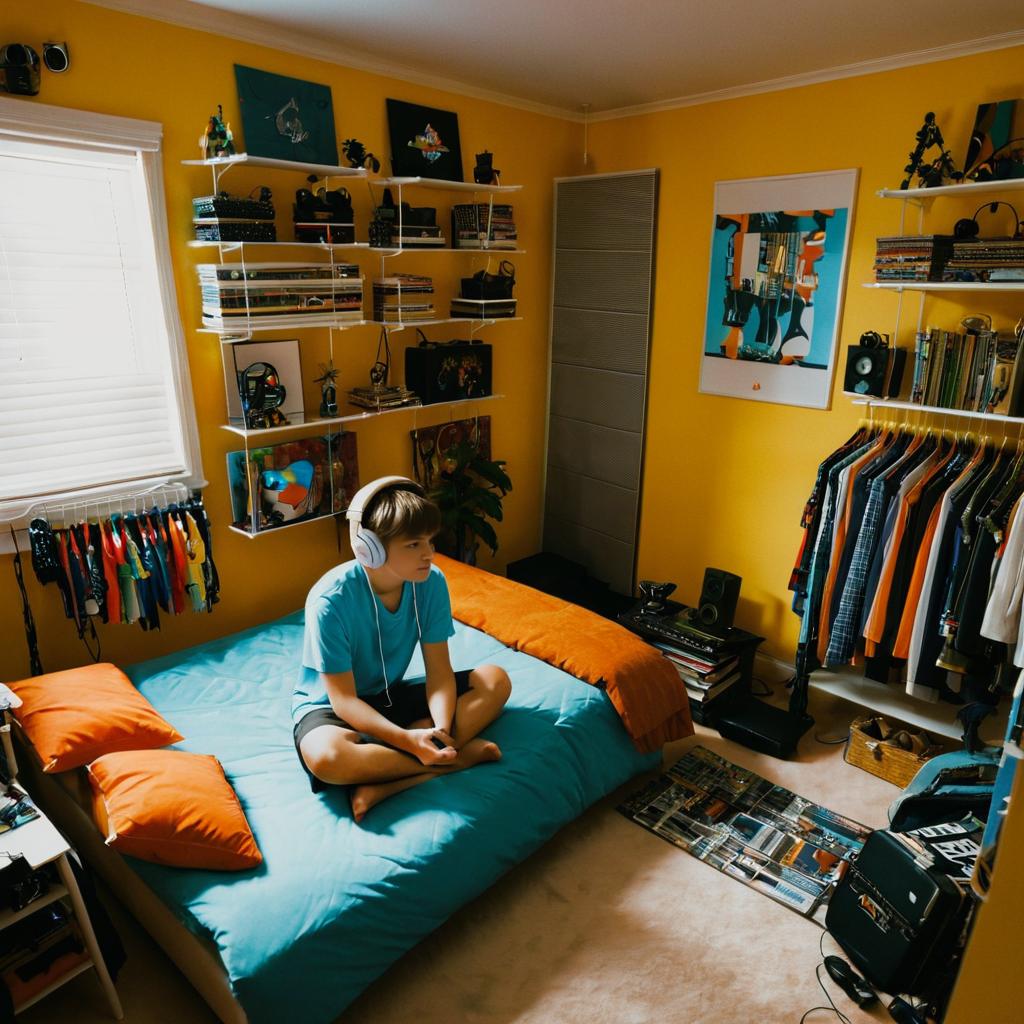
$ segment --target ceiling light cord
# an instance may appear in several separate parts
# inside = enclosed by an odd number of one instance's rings
[[[583,165],[586,167],[589,163],[588,138],[589,114],[591,107],[591,103],[582,103],[581,107],[584,117],[583,123],[584,127],[583,134]]]

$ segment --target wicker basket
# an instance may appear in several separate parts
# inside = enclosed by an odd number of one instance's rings
[[[925,733],[893,725],[880,716],[864,716],[855,719],[851,724],[849,738],[844,756],[847,762],[902,788],[907,786],[921,767],[930,759],[949,749],[949,745],[936,740]],[[918,751],[905,749],[890,738],[907,733],[917,741]]]

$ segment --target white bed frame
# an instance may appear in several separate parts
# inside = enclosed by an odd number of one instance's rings
[[[17,761],[16,769],[21,783],[89,865],[177,966],[224,1024],[247,1024],[247,1016],[231,990],[227,974],[215,944],[189,930],[166,905],[125,862],[118,852],[107,846],[92,818],[54,777],[43,772],[28,744],[14,729],[24,756]]]

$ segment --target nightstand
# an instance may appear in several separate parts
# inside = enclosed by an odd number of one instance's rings
[[[59,899],[64,899],[70,904],[71,916],[76,923],[86,950],[85,958],[38,991],[21,1001],[15,1000],[15,1012],[26,1009],[81,973],[91,968],[95,968],[115,1019],[122,1020],[124,1015],[115,987],[107,969],[78,886],[67,857],[71,847],[41,811],[38,817],[0,835],[0,876],[10,868],[12,858],[23,857],[29,868],[36,871],[46,865],[53,865],[59,880],[52,883],[46,892],[17,911],[5,907],[0,910],[0,933]],[[24,794],[23,788],[13,782],[12,789]],[[39,810],[30,797],[29,802]]]

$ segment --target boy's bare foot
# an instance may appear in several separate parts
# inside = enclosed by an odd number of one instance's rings
[[[411,776],[384,783],[373,783],[361,785],[352,788],[350,797],[353,817],[356,822],[360,822],[371,807],[391,796],[428,780],[436,775],[446,774],[482,763],[499,760],[502,756],[500,748],[494,742],[474,737],[465,744],[454,761],[449,765],[438,768],[434,771]]]

